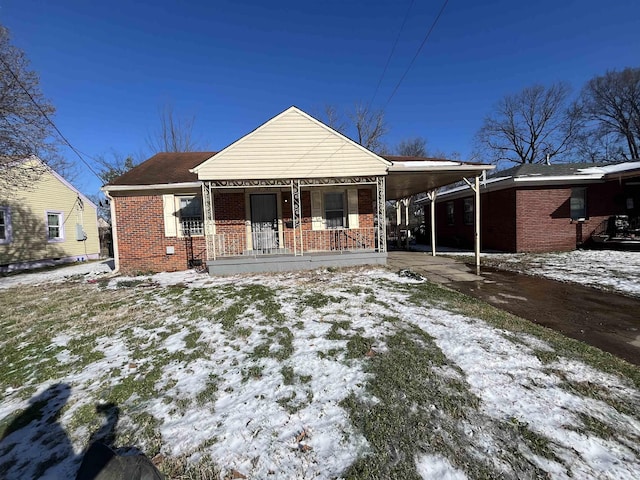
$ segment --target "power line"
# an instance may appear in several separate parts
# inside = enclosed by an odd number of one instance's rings
[[[34,98],[31,93],[24,85],[20,79],[15,73],[4,59],[0,55],[0,61],[36,107],[38,110],[48,122],[55,130],[59,136],[66,144],[78,157],[81,161],[89,170],[94,175],[101,181],[103,181],[96,171],[85,160],[80,153],[69,141],[62,133],[44,110]]]
[[[443,13],[448,3],[448,0],[445,0],[439,12],[431,25],[424,38],[421,44],[415,54],[409,65],[401,77],[387,101],[384,106],[383,111],[387,107],[397,91],[406,76],[412,67],[414,63],[430,36]]]
[[[395,52],[398,43],[402,33],[410,12],[414,3],[414,0],[412,0],[407,10],[399,31],[394,43],[391,51],[388,57],[382,73],[380,77],[373,96],[371,100],[368,105],[367,110],[373,103],[376,97],[380,87],[382,81],[386,73],[392,57]]]

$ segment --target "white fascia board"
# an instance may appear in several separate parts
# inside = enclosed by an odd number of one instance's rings
[[[165,184],[139,185],[106,185],[100,189],[107,194],[109,192],[122,191],[157,190],[170,190],[188,188],[201,188],[202,182],[188,182]]]
[[[515,177],[514,182],[521,184],[531,183],[536,185],[541,184],[571,183],[578,183],[599,181],[603,179],[603,173],[593,173],[591,174],[566,175],[558,176],[533,176]]]
[[[466,171],[479,172],[491,170],[496,167],[492,165],[472,165],[459,162],[446,162],[394,162],[389,168],[389,172],[421,172],[454,171]]]

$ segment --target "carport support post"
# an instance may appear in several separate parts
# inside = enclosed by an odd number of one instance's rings
[[[480,275],[480,182],[480,176],[476,176],[473,184],[466,178],[463,179],[475,193],[474,206],[475,213],[474,230],[475,263],[476,267],[476,275]]]
[[[474,224],[475,234],[475,255],[476,271],[476,275],[480,276],[480,182],[480,176],[476,176],[475,179],[475,220]]]
[[[436,256],[436,223],[435,225],[436,215],[435,203],[437,192],[435,189],[430,192],[427,195],[431,202],[430,204],[431,232],[431,244],[432,256]]]

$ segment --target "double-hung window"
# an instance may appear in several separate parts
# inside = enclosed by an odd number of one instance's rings
[[[199,196],[184,196],[182,197],[178,197],[179,202],[178,209],[180,233],[183,236],[204,235],[204,230],[203,213],[202,198]]]
[[[474,222],[474,202],[473,198],[464,198],[464,215],[463,219],[465,225],[472,225]]]
[[[454,212],[454,201],[450,201],[446,203],[446,211],[447,225],[451,226],[454,225],[455,221]]]
[[[572,188],[570,203],[570,215],[572,220],[583,220],[587,218],[586,199],[586,187],[581,187],[579,188]]]
[[[326,223],[326,228],[330,229],[343,228],[345,227],[345,213],[344,192],[328,192],[324,194],[324,212]]]
[[[64,240],[64,228],[63,213],[54,211],[46,211],[47,235],[47,240],[50,242],[59,242]]]
[[[0,207],[0,244],[7,244],[11,242],[11,227],[10,214],[9,207]]]

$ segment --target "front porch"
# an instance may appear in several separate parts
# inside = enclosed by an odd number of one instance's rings
[[[344,177],[338,178],[281,180],[277,181],[207,181],[202,183],[202,199],[204,218],[204,235],[206,242],[206,265],[211,274],[223,274],[310,269],[326,266],[344,266],[384,264],[386,259],[385,227],[385,186],[383,177]]]

